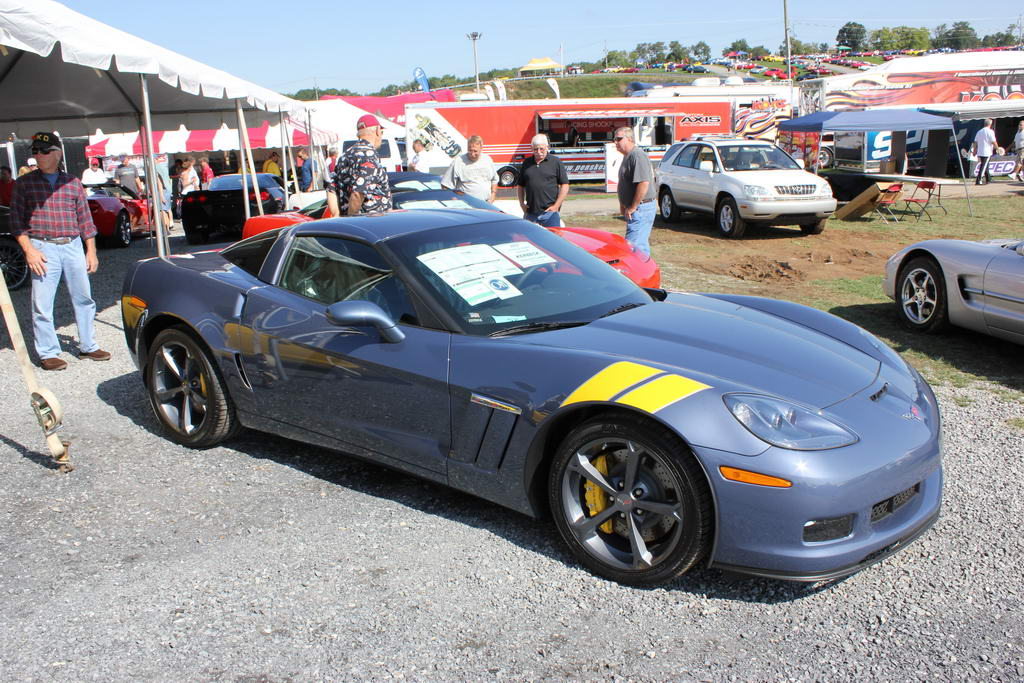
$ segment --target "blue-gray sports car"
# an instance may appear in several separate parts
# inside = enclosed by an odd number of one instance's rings
[[[122,301],[125,334],[158,419],[169,438],[197,449],[221,443],[243,426],[334,449],[434,480],[533,516],[550,514],[573,555],[595,573],[624,583],[650,585],[667,582],[699,563],[762,576],[807,581],[842,577],[890,555],[926,531],[939,514],[942,491],[940,416],[934,395],[921,376],[874,336],[834,316],[793,303],[745,296],[674,293],[638,287],[611,267],[539,226],[508,216],[468,210],[440,209],[308,222],[271,231],[214,251],[141,261],[127,272]]]

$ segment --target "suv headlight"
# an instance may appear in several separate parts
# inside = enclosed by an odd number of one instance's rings
[[[744,185],[744,192],[747,197],[751,199],[764,199],[772,197],[773,193],[769,189],[762,186],[754,185]]]
[[[858,437],[841,425],[819,414],[801,406],[772,397],[750,394],[726,394],[723,399],[733,416],[754,435],[771,445],[792,450],[824,450],[846,446],[858,442]]]
[[[818,188],[818,196],[829,198],[834,197],[830,186],[827,182]]]

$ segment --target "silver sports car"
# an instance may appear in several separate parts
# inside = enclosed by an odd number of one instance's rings
[[[886,265],[883,287],[886,294],[895,301],[900,321],[909,329],[927,333],[935,333],[951,324],[991,335],[1024,345],[1024,241],[1018,238],[977,241],[942,239],[924,241],[906,247],[890,257]]]

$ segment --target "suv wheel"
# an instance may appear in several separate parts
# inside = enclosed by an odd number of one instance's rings
[[[670,189],[666,188],[662,188],[659,200],[659,206],[661,218],[666,222],[678,221],[680,214],[679,209],[675,202]]]
[[[743,236],[747,226],[746,222],[741,218],[735,200],[731,197],[726,197],[719,201],[716,210],[716,223],[722,235],[729,238],[739,238]]]
[[[804,234],[814,235],[821,234],[825,228],[826,222],[826,218],[813,223],[799,226]]]

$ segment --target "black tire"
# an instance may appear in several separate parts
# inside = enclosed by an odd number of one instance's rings
[[[716,224],[721,234],[726,237],[735,239],[740,238],[744,235],[748,224],[741,218],[735,200],[731,197],[724,197],[717,205],[715,214]]]
[[[519,175],[519,171],[513,167],[509,166],[501,168],[498,172],[499,186],[504,187],[509,187],[514,186],[518,183]]]
[[[201,229],[182,219],[182,227],[188,244],[193,245],[199,245],[204,244],[209,240],[209,235],[205,229]]]
[[[700,466],[682,442],[670,430],[636,416],[609,413],[596,416],[572,430],[559,447],[550,470],[548,482],[549,503],[559,532],[577,560],[596,574],[621,583],[635,585],[654,585],[666,582],[686,572],[708,553],[711,542],[712,508],[710,491]]]
[[[132,243],[132,229],[131,220],[126,211],[120,211],[115,220],[114,232],[109,239],[109,245],[119,248],[127,248]]]
[[[895,292],[895,304],[900,322],[906,329],[923,333],[937,333],[948,327],[947,291],[942,270],[933,259],[926,257],[915,257],[902,266],[897,277]]]
[[[659,212],[661,217],[664,222],[674,222],[680,219],[680,211],[674,200],[671,190],[666,187],[661,189],[659,200]]]
[[[29,281],[30,273],[23,250],[14,240],[6,238],[0,238],[0,267],[8,290],[13,291],[22,287]]]
[[[171,327],[160,332],[151,344],[146,365],[146,384],[151,406],[166,435],[175,442],[196,449],[212,447],[229,438],[237,432],[238,424],[233,403],[225,388],[223,378],[202,346],[189,331],[179,327]]]
[[[821,234],[825,228],[827,220],[823,219],[811,224],[801,225],[800,228],[804,234],[813,235]]]

